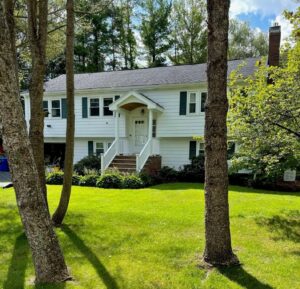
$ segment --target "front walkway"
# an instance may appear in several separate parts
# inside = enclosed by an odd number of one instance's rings
[[[11,179],[10,174],[9,172],[4,172],[0,171],[0,188],[2,188],[11,183]]]

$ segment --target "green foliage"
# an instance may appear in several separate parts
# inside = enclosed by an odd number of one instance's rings
[[[89,174],[91,175],[86,175],[81,177],[79,185],[82,186],[95,187],[98,179],[99,177],[99,175],[93,174]]]
[[[252,29],[248,23],[231,18],[229,28],[229,40],[228,59],[244,59],[250,57],[254,57],[263,56],[267,55],[268,51],[268,42],[267,35],[262,32],[258,32]]]
[[[166,59],[164,55],[169,49],[171,47],[170,34],[170,16],[172,5],[172,3],[167,0],[147,0],[142,2],[143,13],[142,19],[141,30],[141,34],[142,40],[148,52],[148,61],[150,67],[163,66]]]
[[[79,162],[74,165],[74,171],[81,175],[84,175],[86,170],[93,170],[97,172],[99,172],[101,169],[101,158],[97,157],[99,156],[89,156],[85,157],[79,161]]]
[[[234,171],[244,168],[251,170],[257,178],[268,179],[276,179],[281,176],[286,169],[296,169],[300,162],[300,124],[299,120],[300,110],[300,99],[299,95],[300,87],[300,45],[296,44],[294,48],[289,50],[287,62],[281,67],[267,67],[264,65],[258,65],[257,70],[253,76],[243,79],[242,75],[237,72],[233,73],[231,77],[230,88],[231,92],[229,118],[229,127],[230,133],[239,144],[238,153],[233,157],[231,170]],[[272,84],[267,83],[267,74],[272,80]],[[262,63],[266,63],[264,59]]]
[[[60,171],[58,172],[52,172],[47,174],[46,177],[46,183],[48,184],[55,185],[59,185],[63,184],[63,181],[64,173]]]
[[[101,176],[97,181],[96,186],[102,188],[122,188],[123,184],[123,178],[121,174],[119,172],[115,171],[113,172],[108,172]]]
[[[72,177],[72,185],[76,185],[76,186],[80,185],[80,183],[82,176],[81,176],[74,174]]]
[[[204,166],[204,155],[200,155],[196,157],[195,157],[191,160],[191,164],[185,165],[182,170],[179,171],[179,177],[181,181],[188,182],[204,182],[204,173],[205,175]]]
[[[169,56],[174,64],[187,64],[204,63],[207,58],[207,39],[206,16],[206,3],[202,0],[198,1],[190,0],[184,1],[178,0],[173,2],[172,25],[172,31],[173,47],[171,55]]]
[[[140,176],[133,174],[123,175],[122,187],[126,189],[138,189],[144,187],[144,183]]]

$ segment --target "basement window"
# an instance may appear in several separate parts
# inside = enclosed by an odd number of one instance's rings
[[[100,156],[103,152],[104,154],[104,143],[96,143],[95,150],[96,156]]]

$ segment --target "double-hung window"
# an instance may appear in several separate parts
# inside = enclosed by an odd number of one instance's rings
[[[51,114],[53,118],[60,117],[61,117],[61,104],[60,100],[52,100],[51,103]]]
[[[188,110],[188,113],[191,114],[196,114],[196,94],[195,92],[191,92],[190,94],[189,92]]]
[[[152,137],[155,138],[156,137],[157,127],[157,120],[155,119],[153,119],[152,126]]]
[[[113,102],[113,98],[104,98],[103,101],[103,115],[106,116],[112,116],[113,114],[114,113],[110,110],[109,109],[109,105]]]
[[[48,117],[49,113],[49,106],[48,101],[43,101],[43,107],[44,117]]]
[[[95,148],[95,150],[96,156],[100,156],[103,152],[104,154],[104,143],[98,143],[97,141]]]
[[[90,101],[90,116],[99,116],[100,114],[100,105],[99,98],[91,98]]]

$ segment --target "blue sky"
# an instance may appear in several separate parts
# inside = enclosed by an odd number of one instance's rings
[[[249,22],[253,28],[258,28],[263,31],[267,31],[271,24],[274,24],[274,22],[278,22],[281,26],[282,32],[282,39],[288,36],[291,30],[288,20],[287,22],[282,15],[283,10],[287,9],[288,10],[293,11],[300,5],[300,1],[294,0],[231,0],[230,16],[245,21]]]

